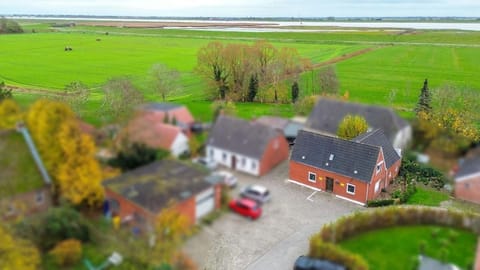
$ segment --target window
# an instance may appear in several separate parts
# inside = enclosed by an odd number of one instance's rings
[[[210,158],[213,159],[214,155],[214,150],[212,149],[209,150],[210,156]]]
[[[381,170],[383,162],[382,160],[381,162],[377,164],[376,169],[376,173],[378,174]]]
[[[352,195],[355,194],[355,185],[351,184],[347,184],[347,193],[352,194]]]
[[[43,191],[40,191],[36,193],[35,200],[37,204],[42,204],[44,200],[44,195]]]
[[[465,188],[468,189],[470,188],[470,184],[469,183],[465,183]]]
[[[223,161],[226,161],[227,157],[227,155],[224,151],[222,154],[222,157]]]
[[[380,182],[377,182],[375,185],[375,193],[377,193],[379,189],[380,185]]]
[[[241,161],[242,166],[245,166],[246,164],[246,158],[242,158]]]
[[[334,154],[330,154],[329,159],[331,162],[334,158]]]
[[[311,172],[309,172],[308,175],[308,180],[311,182],[316,182],[316,174]]]
[[[254,170],[258,167],[257,166],[256,162],[252,161],[251,165],[251,169]]]

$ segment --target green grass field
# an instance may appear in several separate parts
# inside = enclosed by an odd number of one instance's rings
[[[449,195],[444,192],[437,191],[429,188],[419,187],[418,187],[416,192],[408,199],[407,204],[417,205],[436,206],[440,206],[440,203],[449,199]]]
[[[111,77],[129,75],[138,88],[147,93],[149,87],[147,81],[149,68],[155,63],[163,63],[180,71],[182,90],[168,99],[187,105],[198,119],[207,120],[211,119],[210,103],[204,98],[205,82],[192,70],[196,64],[196,54],[199,48],[214,40],[226,42],[252,42],[259,39],[266,39],[278,47],[288,46],[297,48],[300,54],[318,63],[366,48],[381,45],[379,49],[337,63],[336,67],[341,86],[341,92],[349,91],[351,100],[377,104],[390,105],[407,115],[416,102],[419,90],[425,78],[429,79],[431,88],[447,84],[451,84],[480,89],[480,67],[476,63],[480,62],[480,33],[455,31],[417,31],[413,34],[383,31],[365,32],[301,33],[242,33],[175,30],[80,26],[60,29],[56,32],[50,32],[49,25],[28,23],[24,35],[0,35],[0,79],[9,84],[29,88],[47,89],[57,91],[72,81],[82,81],[92,88],[91,102],[85,108],[87,121],[98,124],[96,117],[102,99],[101,86]],[[236,104],[241,117],[253,117],[264,114],[294,115],[292,105],[252,104]],[[309,74],[304,75],[301,82],[301,96],[316,92],[309,82]],[[20,94],[16,96],[22,105],[28,106],[39,94]],[[65,45],[72,47],[74,51],[64,52]],[[147,100],[159,100],[150,94]],[[395,92],[395,98],[388,98],[391,92]],[[32,28],[42,33],[31,33]]]
[[[365,258],[370,265],[370,269],[387,270],[397,270],[413,269],[414,259],[419,255],[421,242],[425,245],[424,250],[425,255],[438,259],[444,258],[449,262],[455,264],[463,269],[472,269],[474,260],[477,236],[472,233],[443,227],[427,226],[413,226],[411,227],[398,227],[369,232],[357,236],[340,243],[340,246],[348,250],[359,254]],[[442,250],[446,250],[446,254],[442,254]]]

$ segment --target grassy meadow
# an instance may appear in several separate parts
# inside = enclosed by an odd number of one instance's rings
[[[266,39],[278,47],[295,47],[303,57],[310,58],[313,63],[319,63],[370,47],[377,47],[373,51],[340,61],[336,65],[342,93],[349,91],[350,100],[391,106],[408,116],[416,101],[424,79],[428,77],[431,88],[447,84],[451,84],[480,89],[480,67],[476,63],[480,62],[480,33],[460,31],[417,31],[411,32],[391,31],[335,32],[309,33],[254,33],[214,32],[200,31],[81,26],[52,30],[45,24],[25,23],[26,34],[0,36],[0,79],[8,84],[30,89],[43,89],[59,91],[72,81],[82,81],[93,89],[89,104],[85,108],[85,116],[89,122],[100,124],[96,116],[102,100],[101,87],[111,77],[129,75],[136,86],[144,92],[148,100],[159,100],[149,93],[148,72],[153,63],[162,63],[181,72],[181,90],[168,100],[186,104],[197,118],[208,121],[211,117],[210,102],[205,100],[204,91],[207,84],[192,70],[196,65],[196,55],[199,48],[214,40],[225,42],[252,42],[258,39]],[[240,117],[254,117],[264,114],[276,114],[291,117],[295,112],[290,104],[255,104],[236,104]],[[310,79],[315,72],[306,72],[300,82],[302,96],[317,92]],[[41,94],[35,93],[15,95],[25,107]],[[63,51],[66,46],[72,47],[72,51]]]

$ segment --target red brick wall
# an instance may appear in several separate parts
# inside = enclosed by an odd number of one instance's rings
[[[195,214],[196,205],[195,196],[192,196],[192,197],[186,200],[181,202],[176,205],[176,208],[179,212],[187,217],[189,221],[189,224],[193,226],[196,223]]]
[[[326,189],[326,177],[334,178],[333,193],[335,194],[357,202],[366,203],[366,195],[368,186],[366,183],[359,180],[339,175],[303,164],[294,161],[290,161],[289,178],[303,184],[325,191]],[[351,194],[347,193],[347,184],[349,183],[355,185],[355,194]],[[308,173],[310,172],[315,173],[317,179],[315,183],[308,181]]]
[[[480,176],[476,176],[478,177],[473,177],[470,179],[468,179],[461,181],[455,183],[455,197],[464,200],[480,204]]]
[[[123,220],[128,216],[133,216],[134,213],[136,213],[144,218],[148,221],[150,222],[154,222],[154,214],[151,213],[134,203],[128,200],[116,193],[107,188],[105,188],[105,198],[108,199],[112,199],[117,200],[120,206],[119,212],[115,213],[115,214],[119,215],[122,220]]]
[[[274,167],[283,161],[288,159],[289,153],[289,145],[287,141],[284,136],[279,134],[276,138],[271,140],[268,144],[260,162],[260,176],[264,175],[270,171]],[[278,144],[278,148],[274,148],[276,141]]]
[[[215,209],[219,209],[221,206],[221,192],[222,186],[221,184],[217,184],[215,187]]]

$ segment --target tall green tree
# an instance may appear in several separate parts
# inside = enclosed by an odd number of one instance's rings
[[[258,91],[258,78],[256,74],[252,74],[250,78],[248,95],[247,96],[247,101],[249,102],[253,102]]]
[[[292,83],[291,91],[292,103],[294,103],[298,100],[299,94],[299,86],[297,81],[294,81],[293,85]]]
[[[337,132],[337,136],[341,138],[349,140],[354,138],[368,130],[368,124],[365,118],[361,116],[357,115],[346,115],[343,120],[339,124]]]
[[[144,144],[135,142],[126,145],[118,152],[116,157],[109,161],[109,164],[115,167],[121,168],[123,172],[124,171],[132,170],[136,168],[150,163],[154,161],[158,158],[163,158],[169,155],[169,152],[165,150],[158,150],[151,148]]]
[[[137,106],[144,102],[144,97],[142,93],[136,88],[128,77],[117,77],[111,79],[105,84],[103,88],[104,92],[104,98],[102,106],[102,110],[104,115],[112,117],[115,120],[122,121],[130,117],[136,106]]]
[[[428,114],[432,111],[431,102],[431,98],[428,86],[428,79],[425,79],[424,82],[415,110],[416,111],[418,117],[418,113],[421,112]]]

